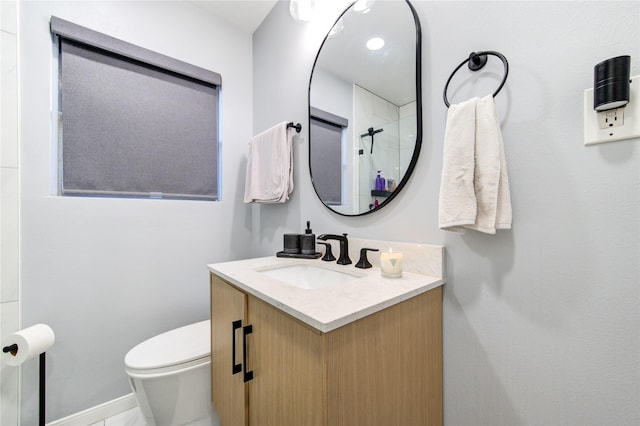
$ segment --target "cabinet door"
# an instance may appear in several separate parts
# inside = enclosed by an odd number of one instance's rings
[[[249,394],[249,410],[250,426],[313,426],[326,424],[323,396],[323,362],[322,347],[323,335],[253,296],[248,296],[248,318],[254,330],[249,339],[249,350],[248,368],[253,371],[254,376],[252,381],[248,382]]]
[[[247,395],[242,375],[237,366],[242,364],[242,326],[246,325],[246,295],[226,283],[215,275],[211,275],[211,401],[220,419],[221,426],[244,426],[248,425],[247,406]]]
[[[441,286],[399,304],[395,305],[330,332],[326,339],[327,359],[328,424],[332,426],[386,426],[391,425],[436,426],[443,424],[442,411],[442,333]]]

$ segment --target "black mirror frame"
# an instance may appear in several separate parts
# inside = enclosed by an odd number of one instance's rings
[[[311,84],[318,59],[324,45],[328,37],[328,33],[319,48],[315,58],[309,80],[308,91],[308,143],[309,151],[308,166],[313,188],[322,204],[334,213],[347,217],[355,217],[367,215],[379,210],[383,207],[389,204],[404,187],[410,178],[416,166],[421,149],[423,134],[422,103],[422,68],[421,64],[422,52],[422,38],[420,21],[417,12],[409,0],[404,0],[413,15],[416,31],[416,65],[415,76],[416,98],[416,122],[417,126],[415,147],[411,160],[403,177],[389,197],[376,208],[357,214],[347,214],[336,211],[329,205],[324,202],[318,193],[315,186],[311,169]],[[355,3],[355,2],[347,7],[334,22],[334,26],[346,12],[347,13]]]

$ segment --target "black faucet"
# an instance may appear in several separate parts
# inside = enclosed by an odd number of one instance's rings
[[[353,263],[349,257],[348,241],[346,232],[343,235],[323,234],[317,237],[317,239],[325,241],[331,239],[339,241],[340,247],[340,251],[339,258],[336,264],[347,265]]]
[[[360,258],[358,262],[357,262],[355,266],[356,268],[367,269],[372,267],[372,265],[368,260],[367,255],[367,251],[379,251],[379,249],[369,248],[361,248],[360,253]]]

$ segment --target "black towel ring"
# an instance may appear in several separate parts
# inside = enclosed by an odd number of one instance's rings
[[[447,107],[450,107],[447,97],[447,90],[450,82],[455,74],[464,64],[468,63],[468,66],[471,71],[477,71],[483,68],[487,62],[487,55],[492,55],[500,58],[504,65],[504,76],[502,81],[493,95],[494,98],[500,91],[506,82],[509,69],[508,62],[504,55],[495,51],[482,51],[480,52],[471,52],[468,58],[458,65],[447,80],[444,90],[443,95],[444,102]]]

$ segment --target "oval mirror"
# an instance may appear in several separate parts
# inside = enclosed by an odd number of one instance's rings
[[[390,203],[406,184],[418,160],[422,139],[421,72],[421,29],[416,11],[408,1],[385,1],[359,0],[345,10],[325,38],[317,54],[309,84],[309,167],[314,188],[321,201],[334,212],[348,217],[368,214]]]

